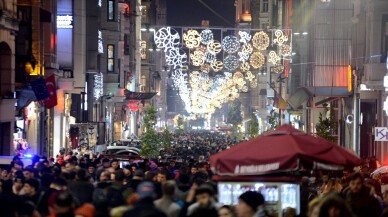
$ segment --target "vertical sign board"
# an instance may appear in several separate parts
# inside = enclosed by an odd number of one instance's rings
[[[375,141],[388,141],[388,127],[375,127],[375,133],[374,131]]]

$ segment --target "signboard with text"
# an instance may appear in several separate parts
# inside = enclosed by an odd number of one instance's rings
[[[375,127],[375,131],[374,133],[375,137],[375,141],[388,141],[388,127]]]

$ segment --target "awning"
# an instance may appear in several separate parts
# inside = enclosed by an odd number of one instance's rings
[[[298,88],[288,99],[287,101],[291,107],[295,110],[300,106],[312,96],[327,97],[348,97],[350,93],[348,91],[347,87],[301,87],[303,88]]]
[[[127,90],[125,90],[125,99],[128,100],[146,100],[150,99],[158,93],[154,92],[134,92]]]

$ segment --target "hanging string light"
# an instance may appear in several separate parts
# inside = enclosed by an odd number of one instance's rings
[[[214,37],[213,33],[210,29],[206,29],[202,31],[200,35],[201,37],[201,41],[204,45],[208,45],[208,44],[213,42],[214,41]]]
[[[236,36],[235,36],[229,35],[231,36],[226,36],[222,41],[222,47],[225,52],[230,54],[234,53],[238,51],[240,47],[240,44]]]
[[[195,48],[199,46],[201,42],[201,36],[198,32],[197,30],[188,30],[187,32],[183,34],[183,39],[187,48],[191,49]]]
[[[253,52],[250,58],[250,63],[253,68],[256,69],[260,68],[265,62],[265,58],[263,54],[260,52]]]
[[[270,51],[269,53],[269,57],[268,62],[273,64],[275,65],[279,63],[280,59],[280,58],[275,51]]]
[[[232,71],[238,68],[239,66],[238,60],[236,56],[232,55],[227,55],[229,56],[225,57],[224,62],[224,67],[227,69]]]
[[[251,34],[245,31],[239,31],[239,33],[238,33],[240,37],[240,42],[243,43],[248,43],[250,42],[252,37]]]
[[[254,47],[259,50],[266,50],[268,48],[269,44],[269,38],[268,34],[262,31],[258,32],[256,32],[253,37],[252,40],[253,47]]]
[[[280,47],[286,42],[288,41],[288,37],[285,35],[284,34],[282,30],[276,30],[275,33],[275,37],[276,37],[273,41],[274,43]]]

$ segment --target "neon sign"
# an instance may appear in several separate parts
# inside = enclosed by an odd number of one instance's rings
[[[57,28],[62,29],[69,29],[73,28],[73,16],[71,15],[57,15]]]

